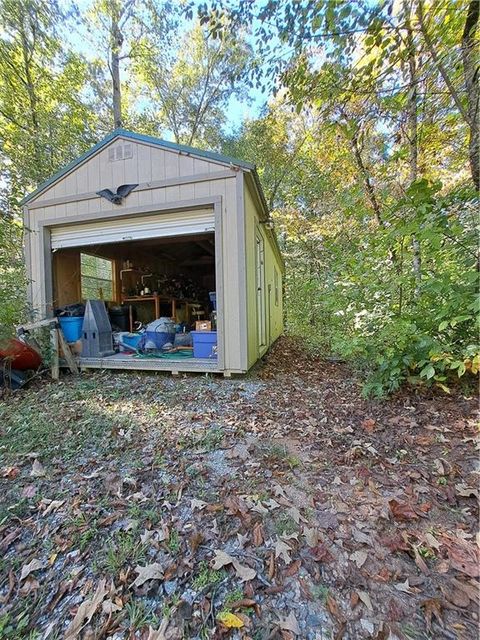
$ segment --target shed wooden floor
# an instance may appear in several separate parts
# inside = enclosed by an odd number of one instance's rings
[[[136,358],[132,356],[126,356],[122,353],[118,353],[111,356],[100,358],[95,358],[79,357],[79,367],[84,368],[119,369],[132,370],[165,371],[176,372],[222,372],[218,367],[218,360],[211,360],[204,358],[183,358],[176,360],[172,359],[152,358]]]

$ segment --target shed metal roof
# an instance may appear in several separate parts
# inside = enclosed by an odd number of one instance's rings
[[[251,163],[221,154],[167,141],[151,136],[137,133],[124,129],[118,128],[104,138],[86,152],[61,169],[47,180],[41,184],[21,201],[22,205],[27,203],[68,173],[97,153],[102,148],[118,137],[128,138],[141,143],[151,144],[172,151],[201,158],[228,165],[233,165],[245,170],[250,171],[254,174],[257,185],[260,189],[261,197],[264,200],[255,165]],[[266,201],[263,202],[266,208]]]

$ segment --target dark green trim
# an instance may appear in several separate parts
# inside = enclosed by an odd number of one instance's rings
[[[61,169],[21,201],[22,205],[27,203],[76,167],[85,161],[106,145],[116,138],[121,137],[131,139],[135,141],[154,145],[180,153],[218,162],[227,165],[231,165],[254,172],[257,181],[255,165],[250,163],[213,152],[203,150],[167,141],[147,135],[140,134],[123,129],[116,129],[104,138],[93,147],[85,153]]]

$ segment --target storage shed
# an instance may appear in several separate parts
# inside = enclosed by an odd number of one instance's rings
[[[122,351],[106,357],[80,357],[81,367],[186,371],[245,373],[283,332],[282,285],[284,266],[258,176],[254,165],[215,153],[176,144],[121,129],[113,132],[82,156],[60,171],[24,199],[25,251],[31,304],[38,317],[51,317],[59,307],[101,298],[112,312],[129,308],[129,322],[168,316],[181,326],[192,326],[197,321],[209,321],[211,311],[202,292],[216,292],[216,348],[209,358],[185,357],[145,357]]]

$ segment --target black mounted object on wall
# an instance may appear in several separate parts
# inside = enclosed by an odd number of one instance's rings
[[[103,189],[95,193],[113,203],[118,205],[122,204],[123,200],[139,185],[137,184],[126,184],[118,187],[115,194],[109,189]]]

